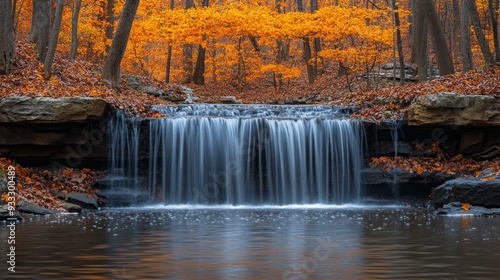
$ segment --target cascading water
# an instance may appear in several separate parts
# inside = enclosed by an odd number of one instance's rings
[[[154,107],[166,117],[149,120],[149,157],[143,172],[147,173],[148,181],[144,183],[152,201],[160,201],[167,204],[230,204],[234,205],[251,204],[310,204],[314,203],[341,204],[359,202],[361,194],[362,143],[363,133],[362,125],[357,121],[345,119],[346,110],[325,106],[260,106],[230,105],[196,105],[192,106],[172,106]],[[117,171],[132,177],[137,189],[139,162],[139,126],[126,124],[127,120],[121,116],[111,122],[111,174]],[[123,129],[133,130],[128,132]]]

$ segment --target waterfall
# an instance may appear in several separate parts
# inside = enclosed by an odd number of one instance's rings
[[[148,190],[151,200],[168,204],[230,204],[234,205],[251,204],[309,204],[313,203],[340,204],[359,202],[361,194],[361,181],[363,129],[359,122],[345,118],[346,109],[338,109],[327,106],[263,106],[227,105],[194,105],[190,106],[166,106],[153,108],[163,114],[165,118],[149,119],[149,130],[145,135],[149,138],[148,157],[144,161],[147,180],[142,187]],[[139,126],[127,123],[127,119],[119,116],[111,125],[112,143],[111,173],[116,169],[126,175],[138,178],[139,160]]]
[[[140,118],[128,118],[123,112],[119,112],[111,120],[109,124],[110,145],[109,146],[110,151],[109,158],[109,169],[112,176],[111,185],[111,191],[122,188],[133,189],[136,193],[139,189],[139,144],[140,122]]]

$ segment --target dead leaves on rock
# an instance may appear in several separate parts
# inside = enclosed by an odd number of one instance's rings
[[[25,200],[45,208],[65,212],[60,206],[63,201],[57,197],[62,193],[68,193],[73,191],[87,194],[88,196],[97,198],[96,191],[93,186],[98,179],[104,176],[105,171],[94,171],[87,168],[80,169],[72,168],[65,168],[52,171],[46,170],[39,170],[32,168],[25,168],[14,162],[8,159],[0,157],[0,170],[7,170],[9,165],[15,166],[17,187],[15,192],[17,201],[21,200]]]
[[[371,159],[369,166],[374,168],[378,168],[384,170],[390,170],[398,168],[420,175],[425,172],[453,174],[468,176],[478,177],[482,175],[484,170],[488,169],[495,174],[482,178],[482,181],[493,180],[498,176],[500,176],[500,162],[495,160],[489,161],[483,161],[477,162],[471,159],[465,158],[461,155],[450,157],[442,154],[440,157],[397,157],[397,158],[382,156],[384,157],[375,157]]]

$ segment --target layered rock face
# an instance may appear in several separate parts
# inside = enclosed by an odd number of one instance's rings
[[[0,100],[0,123],[24,123],[22,122],[52,123],[85,122],[91,120],[97,120],[101,119],[109,108],[109,104],[103,100],[98,98],[80,97],[51,98],[45,97],[31,98],[29,97],[14,97],[10,98],[4,98]]]
[[[473,178],[471,179],[456,179],[448,181],[435,189],[433,191],[431,195],[431,200],[435,206],[439,207],[452,202],[468,203],[475,206],[482,206],[490,208],[500,208],[500,179],[486,180],[479,178]]]
[[[464,95],[448,92],[443,92],[433,95],[419,96],[404,115],[405,123],[411,126],[427,126],[431,125],[452,126],[500,126],[500,99],[486,95]]]
[[[21,162],[26,162],[31,164],[35,161],[45,164],[51,164],[47,161],[59,160],[60,164],[72,167],[78,166],[82,161],[87,159],[92,160],[105,161],[107,156],[106,140],[107,136],[107,121],[111,106],[102,99],[85,97],[50,98],[44,97],[33,98],[27,97],[13,97],[0,99],[0,154],[13,158]]]

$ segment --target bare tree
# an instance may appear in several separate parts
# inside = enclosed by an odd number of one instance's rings
[[[54,22],[52,28],[49,44],[46,56],[44,62],[44,77],[47,81],[50,78],[53,61],[57,45],[58,38],[62,19],[62,15],[64,3],[64,0],[57,0],[56,11],[55,10]]]
[[[413,24],[413,56],[417,65],[418,71],[418,77],[419,81],[427,80],[428,56],[428,25],[427,18],[425,15],[421,1],[417,0],[412,0]]]
[[[102,76],[103,82],[112,88],[120,90],[120,85],[119,81],[120,75],[120,65],[124,55],[128,41],[133,22],[140,0],[126,0],[116,32],[114,35],[110,49],[105,61]]]
[[[30,36],[30,41],[36,44],[36,50],[38,57],[40,61],[44,61],[46,56],[49,39],[50,26],[51,0],[33,0],[33,10],[31,27]]]
[[[70,55],[70,61],[74,61],[76,57],[78,45],[78,25],[79,13],[81,8],[81,4],[82,0],[76,0],[76,1],[73,12],[72,21],[72,37]]]
[[[489,65],[493,65],[494,61],[493,56],[489,47],[482,28],[480,20],[480,16],[477,8],[476,1],[465,1],[469,12],[471,21],[480,47],[484,58],[485,63]]]
[[[434,1],[430,0],[419,0],[425,12],[426,16],[428,20],[429,29],[433,46],[434,52],[435,52],[439,70],[439,74],[442,76],[454,73],[454,69],[453,62],[449,48],[447,44],[444,32],[441,23],[438,18],[436,10],[434,5]]]
[[[453,62],[450,51],[447,45],[443,29],[437,15],[433,0],[414,0],[412,6],[414,17],[414,33],[413,37],[414,41],[414,56],[416,60],[418,68],[418,75],[420,81],[427,79],[427,67],[428,63],[427,58],[428,47],[427,45],[428,35],[430,34],[433,47],[436,58],[438,64],[439,72],[441,76],[454,73],[454,69]]]
[[[400,68],[400,84],[403,85],[405,84],[405,66],[403,49],[401,33],[400,29],[401,23],[400,25],[400,20],[398,8],[396,0],[392,0],[392,4],[394,13],[394,21],[396,29],[396,41],[398,53]]]
[[[461,0],[461,5],[460,28],[460,42],[461,58],[464,72],[467,72],[473,69],[473,64],[471,48],[470,35],[470,20],[469,11],[466,5],[468,0]]]
[[[13,13],[14,9],[13,4],[11,0],[4,0],[0,2],[0,62],[0,75],[5,75],[10,73],[12,66],[12,60],[14,53],[14,49],[15,45],[14,38],[13,21],[14,17]]]
[[[499,0],[489,0],[488,3],[488,8],[491,20],[492,25],[492,29],[494,44],[495,62],[500,62],[500,40],[499,33],[500,23],[498,20],[499,14],[498,16],[499,6]]]

